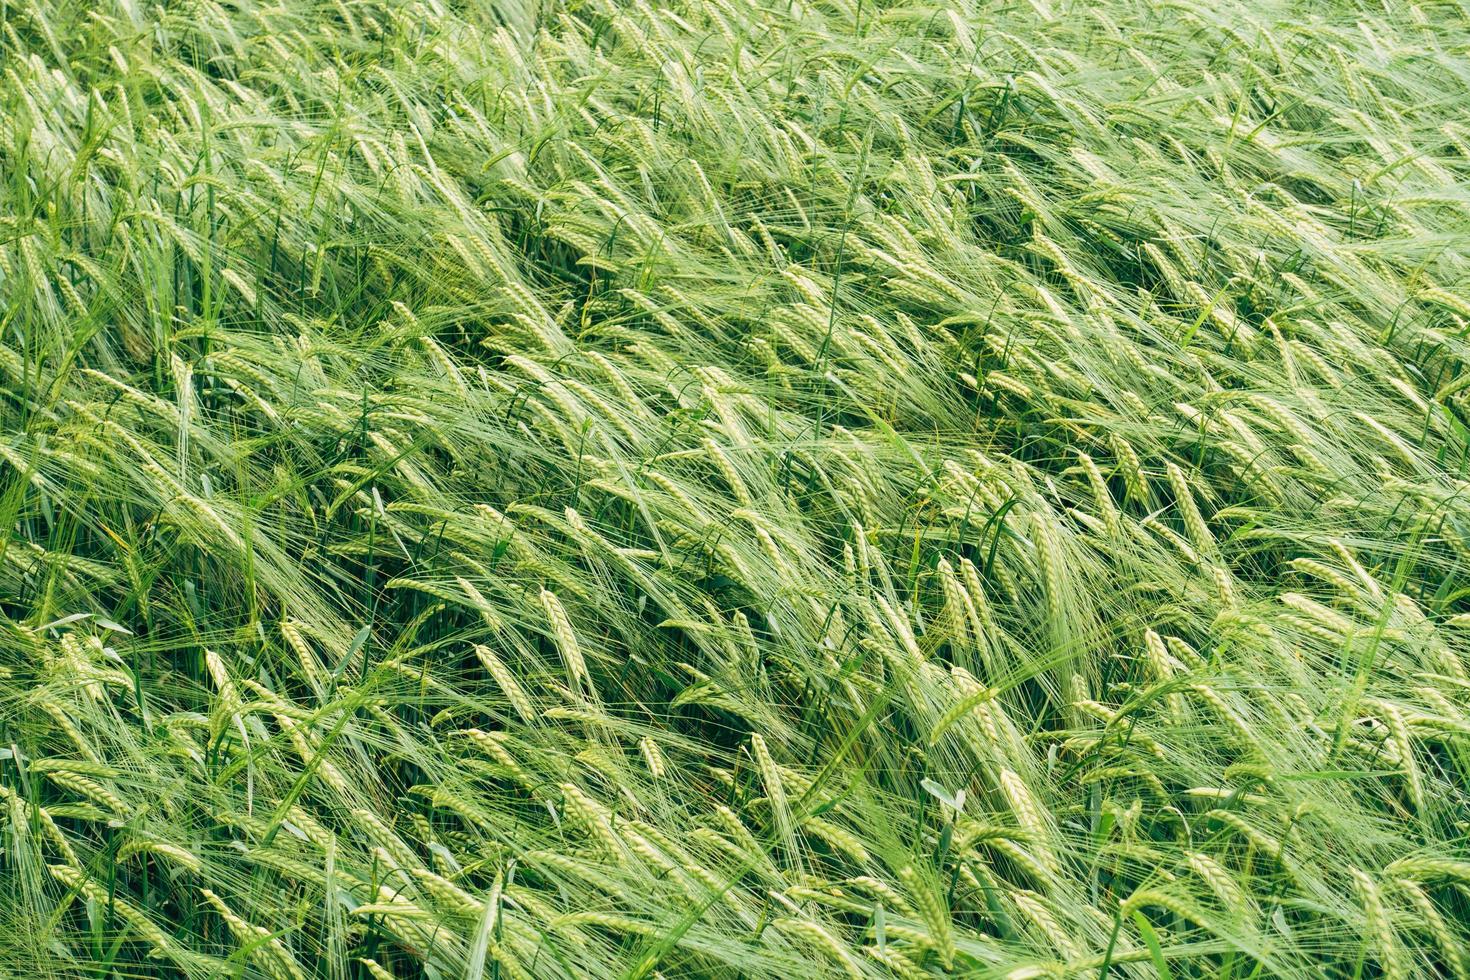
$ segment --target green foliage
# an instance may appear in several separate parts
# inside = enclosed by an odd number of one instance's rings
[[[394,978],[1470,976],[1470,260],[1470,10],[1461,3],[1020,2],[495,0],[15,0],[0,5],[0,943],[0,977]]]

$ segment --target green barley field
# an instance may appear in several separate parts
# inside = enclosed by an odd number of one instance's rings
[[[1470,7],[1462,0],[1000,0],[0,0],[0,979],[649,980],[656,978],[1470,978]]]

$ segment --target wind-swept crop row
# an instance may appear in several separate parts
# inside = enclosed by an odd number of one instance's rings
[[[1470,262],[1470,12],[1461,3],[986,3],[871,0],[276,1],[20,0],[0,16],[0,977],[485,978],[820,977],[1470,977]]]

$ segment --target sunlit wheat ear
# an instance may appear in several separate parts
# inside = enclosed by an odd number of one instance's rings
[[[565,611],[556,595],[543,589],[540,595],[541,603],[551,627],[553,637],[564,661],[569,678],[575,689],[587,689],[590,694],[591,680],[578,640]]]
[[[175,949],[175,945],[162,930],[140,910],[125,902],[117,902],[114,898],[114,906],[119,916],[160,954],[168,955]],[[106,888],[87,877],[84,873],[65,866],[52,866],[49,870],[54,877],[90,901],[106,900]]]
[[[475,653],[521,719],[530,722],[535,716],[535,711],[532,701],[515,677],[500,659],[488,646],[478,644],[474,646]]]
[[[1443,956],[1450,975],[1458,980],[1470,975],[1470,965],[1467,961],[1467,951],[1464,944],[1455,934],[1441,912],[1422,887],[1412,882],[1400,880],[1394,886],[1407,897],[1414,912],[1422,916],[1428,930],[1433,937],[1440,955]]]
[[[999,780],[1002,793],[1015,815],[1017,822],[1027,833],[1033,849],[1044,867],[1053,874],[1059,873],[1060,868],[1057,857],[1048,842],[1053,836],[1047,816],[1032,795],[1024,780],[1014,771],[1006,769],[999,772]]]
[[[253,959],[275,980],[303,980],[304,976],[298,965],[278,939],[272,936],[270,930],[251,924],[230,910],[216,894],[208,889],[202,889],[201,893],[207,903],[212,905],[238,940],[251,946]]]

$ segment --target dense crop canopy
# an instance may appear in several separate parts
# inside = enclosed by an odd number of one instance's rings
[[[1470,11],[1461,3],[874,0],[9,0],[0,22],[0,978],[218,977],[325,980],[718,977],[1470,977]]]

